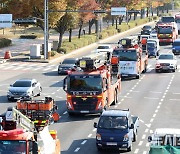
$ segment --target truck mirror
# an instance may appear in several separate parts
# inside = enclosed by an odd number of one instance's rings
[[[97,128],[97,124],[98,123],[94,122],[94,128]]]
[[[134,129],[134,124],[131,124],[130,129]]]
[[[148,142],[151,142],[152,141],[152,137],[150,136],[148,136]]]
[[[63,86],[63,90],[66,91],[67,91],[67,77],[64,78]]]
[[[38,154],[38,145],[36,141],[33,141],[33,151],[32,149],[33,153],[34,154]]]

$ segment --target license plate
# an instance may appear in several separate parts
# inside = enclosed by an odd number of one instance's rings
[[[108,142],[105,144],[110,145],[116,146],[118,144],[115,142]]]
[[[164,66],[163,65],[162,69],[166,70],[170,68],[166,66]]]
[[[122,76],[129,76],[126,74],[122,74]]]
[[[80,113],[89,113],[89,111],[80,111]]]

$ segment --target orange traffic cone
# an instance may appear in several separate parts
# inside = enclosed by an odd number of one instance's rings
[[[6,51],[4,57],[4,59],[10,59],[11,57],[11,52],[10,51]]]

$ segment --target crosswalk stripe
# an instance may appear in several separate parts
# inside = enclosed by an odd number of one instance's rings
[[[3,68],[3,70],[7,70],[13,68],[15,66],[8,66],[10,67]]]
[[[17,67],[11,70],[18,70],[24,68],[20,66],[21,67]]]

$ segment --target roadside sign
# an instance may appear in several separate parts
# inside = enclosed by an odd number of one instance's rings
[[[126,7],[111,7],[111,15],[126,15]]]
[[[0,28],[11,28],[12,26],[12,14],[0,14]]]

